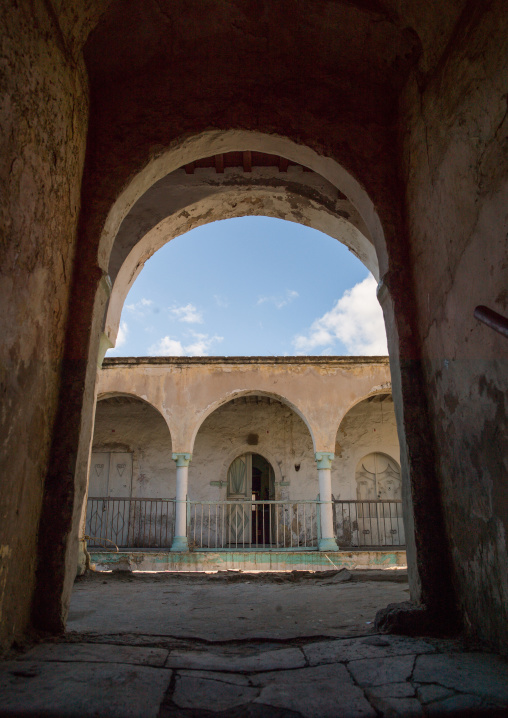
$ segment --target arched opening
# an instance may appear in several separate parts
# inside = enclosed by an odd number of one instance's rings
[[[107,356],[221,355],[232,356],[345,354],[383,355],[387,353],[383,314],[376,297],[376,281],[362,262],[339,241],[311,227],[277,218],[262,216],[245,216],[208,223],[172,240],[158,250],[144,265],[125,300],[121,316],[121,334],[115,348],[108,351]],[[310,268],[308,258],[313,255],[321,257],[319,272]]]
[[[244,152],[221,153],[222,164],[229,165],[223,173],[217,173],[215,156],[192,163],[192,174],[188,174],[189,165],[174,170],[147,189],[132,206],[120,225],[112,247],[107,271],[113,284],[105,324],[105,332],[110,342],[115,343],[123,301],[145,263],[162,245],[192,229],[214,221],[250,215],[260,215],[279,218],[313,227],[340,241],[379,279],[379,265],[370,230],[355,205],[331,182],[316,171],[281,157],[261,152],[251,152],[251,165],[248,174],[243,170],[242,159]],[[279,170],[284,161],[284,171]]]
[[[154,406],[134,395],[118,394],[99,397],[97,405],[90,463],[85,529],[89,550],[120,548],[170,548],[173,539],[174,503],[170,500],[175,494],[175,466],[171,459],[172,447],[171,435],[165,419]]]
[[[358,463],[355,476],[357,501],[358,545],[393,546],[405,546],[405,536],[402,513],[401,496],[401,482],[400,467],[394,459],[386,454],[379,452],[373,452],[363,457]]]
[[[253,392],[238,397],[215,408],[201,424],[197,433],[189,473],[190,520],[188,541],[197,549],[281,550],[317,548],[316,498],[318,485],[312,437],[305,423],[286,402],[279,397]]]
[[[335,520],[339,544],[365,548],[390,546],[404,551],[406,543],[402,514],[402,485],[399,461],[400,451],[392,394],[381,390],[354,404],[344,416],[337,431],[335,452],[338,459],[337,464],[332,473],[332,488],[335,504]]]
[[[107,272],[115,241],[123,223],[128,217],[129,211],[153,184],[180,167],[203,157],[233,151],[250,152],[257,151],[268,152],[293,161],[319,174],[352,202],[367,230],[368,237],[363,235],[368,247],[375,246],[380,276],[384,276],[388,268],[388,256],[386,252],[384,233],[373,203],[366,191],[335,159],[318,155],[315,151],[284,138],[249,132],[206,133],[175,144],[170,151],[159,155],[140,170],[109,209],[104,221],[98,256],[99,265]],[[107,333],[106,315],[111,286],[103,277],[94,299],[94,324],[90,336],[90,361],[96,361],[112,343]],[[380,295],[388,331],[388,343],[391,348],[398,347],[398,328],[401,315],[397,308],[403,296],[392,292],[393,287],[382,282]],[[395,352],[391,367],[395,369],[394,392],[399,409],[398,420],[402,445],[405,440],[402,406],[402,395],[408,390],[409,382],[401,383],[398,363],[399,353]],[[328,468],[323,465],[319,475],[323,480],[320,495],[325,497],[325,503],[329,503],[330,485]],[[87,422],[80,421],[80,450],[84,456],[88,450]],[[417,454],[404,451],[402,464],[404,480],[409,481],[409,460],[414,461]],[[421,597],[424,586],[413,571],[412,589]],[[84,477],[80,472],[83,465],[78,463],[76,477],[77,485],[83,487]],[[415,365],[405,364],[408,375],[420,371]],[[407,511],[412,514],[410,492],[406,492]],[[430,544],[418,544],[419,551],[430,552]],[[408,543],[412,559],[416,557],[415,543]],[[326,534],[332,534],[332,520],[326,522]],[[430,490],[427,497],[433,505],[437,498]],[[327,550],[336,545],[334,537],[330,536]],[[412,382],[411,392],[415,401],[415,387],[419,386],[418,382]],[[91,380],[93,372],[88,372],[87,381]],[[87,411],[91,413],[92,405],[86,404]],[[91,327],[87,324],[83,331],[89,332]],[[429,472],[432,458],[428,456]],[[394,274],[396,284],[400,274]],[[102,339],[98,336],[102,328]],[[406,531],[410,537],[413,531]],[[111,294],[111,307],[114,298]]]
[[[309,166],[315,154],[326,166],[321,173],[357,207],[378,250],[382,297],[388,327],[406,509],[412,597],[427,622],[453,626],[457,612],[470,632],[502,648],[507,639],[506,526],[506,382],[504,337],[474,319],[474,307],[483,303],[506,315],[506,166],[504,150],[506,119],[506,13],[502,2],[315,2],[124,1],[26,4],[6,1],[5,172],[2,200],[4,293],[2,370],[6,467],[1,493],[2,643],[34,626],[57,633],[65,625],[89,455],[99,339],[105,320],[110,249],[129,209],[148,188],[171,172],[210,156],[218,169],[226,152],[244,152],[247,172],[252,152],[261,151]],[[370,220],[378,213],[380,220],[377,234]],[[298,158],[296,144],[307,145]],[[363,206],[360,188],[370,200]]]
[[[357,467],[362,458],[371,453],[380,452],[393,457],[398,465],[400,460],[400,448],[393,399],[391,393],[384,389],[354,403],[343,416],[337,431],[335,442],[335,454],[338,460],[337,465],[332,472],[332,489],[335,497],[353,500],[357,498],[355,478]]]
[[[190,228],[210,221],[249,214],[262,214],[288,219],[322,229],[346,244],[378,277],[382,268],[377,254],[385,252],[382,227],[373,205],[365,190],[337,162],[281,137],[241,132],[237,133],[205,133],[199,137],[188,139],[155,159],[132,180],[110,210],[102,233],[98,260],[107,271],[113,283],[104,320],[101,354],[115,342],[119,326],[121,309],[127,293],[147,258],[163,244]],[[225,164],[230,166],[221,177]]]

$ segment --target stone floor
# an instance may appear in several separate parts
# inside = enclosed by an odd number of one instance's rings
[[[134,573],[127,571],[91,574],[87,579],[76,582],[69,614],[68,630],[79,632],[115,633],[130,632],[217,641],[262,638],[288,639],[303,636],[342,636],[363,634],[372,625],[377,610],[389,603],[408,600],[409,594],[406,570],[378,570],[350,571],[343,569],[324,572],[250,573],[227,571],[214,574],[194,573]]]
[[[71,630],[62,638],[13,652],[10,660],[0,663],[0,716],[64,716],[86,718],[94,716],[152,716],[162,718],[183,716],[268,717],[427,716],[508,715],[508,661],[457,639],[411,638],[373,634],[363,614],[355,636],[320,635],[312,621],[313,605],[306,607],[294,636],[284,627],[285,636],[257,637],[237,618],[236,638],[227,637],[226,622],[218,619],[218,637],[212,639],[197,635],[202,629],[190,626],[188,637],[170,635],[163,620],[158,631],[133,630],[137,622],[143,628],[144,609],[140,604],[141,592],[135,596],[117,576],[78,584],[76,593],[87,586],[77,604],[100,600],[104,589],[123,586],[123,611],[132,617],[131,631],[116,630],[116,625],[107,621],[97,631],[97,614],[89,615],[94,628],[86,627],[86,615],[79,618],[81,630]],[[191,585],[200,587],[202,607],[210,624],[214,622],[212,607],[218,587],[230,584],[229,578],[205,579]],[[336,597],[338,618],[348,590],[361,580],[343,573],[321,578],[338,582],[327,590]],[[287,577],[284,582],[236,576],[232,585],[287,587],[304,599],[298,579]],[[165,595],[154,589],[182,582],[178,579],[139,581],[146,594]],[[393,593],[392,583],[404,588],[399,576],[393,581],[379,580],[377,586]],[[112,604],[105,603],[104,617],[112,619]],[[368,580],[364,587],[368,594],[376,581]],[[321,595],[322,582],[317,581],[315,596]],[[310,590],[315,582],[308,578],[306,587]],[[73,601],[73,611],[79,613]]]

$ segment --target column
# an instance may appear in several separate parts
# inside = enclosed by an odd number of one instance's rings
[[[316,452],[315,459],[317,463],[319,486],[319,497],[321,502],[320,507],[321,533],[318,546],[320,551],[339,551],[338,546],[335,539],[333,529],[333,511],[331,491],[331,468],[334,454],[329,452]]]
[[[175,516],[175,532],[171,548],[171,551],[183,552],[188,551],[187,526],[187,505],[188,469],[192,455],[189,453],[173,453],[172,457],[176,464],[176,493]]]

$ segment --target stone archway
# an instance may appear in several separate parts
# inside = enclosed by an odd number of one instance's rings
[[[231,132],[207,132],[176,144],[168,151],[149,162],[132,180],[111,207],[105,222],[99,245],[98,266],[102,266],[102,278],[98,281],[92,309],[93,323],[85,322],[82,329],[89,338],[89,360],[95,364],[96,358],[109,343],[104,331],[101,351],[99,345],[111,289],[105,270],[120,227],[135,203],[153,184],[179,166],[182,161],[189,162],[219,150],[232,151],[250,146],[261,151],[269,150],[319,172],[329,182],[342,192],[353,203],[368,231],[370,239],[363,235],[365,242],[372,242],[376,250],[381,276],[387,277],[388,257],[381,221],[368,194],[354,178],[335,159],[322,157],[309,147],[297,144],[286,138],[258,133],[229,131]],[[416,391],[420,385],[413,375],[420,372],[418,365],[404,364],[404,371],[400,377],[398,359],[400,355],[398,327],[408,304],[404,300],[404,291],[400,292],[397,285],[405,280],[401,273],[381,282],[381,299],[387,330],[389,347],[395,351],[392,360],[392,375],[396,400],[398,406],[399,434],[404,447],[406,442],[404,416],[402,412],[403,399],[422,404],[417,415],[418,429],[411,425],[411,440],[416,440],[418,451],[403,451],[403,473],[406,483],[410,482],[410,470],[421,450],[420,441],[425,432],[421,424],[425,424],[425,398]],[[422,582],[418,572],[416,546],[408,541],[409,562],[414,569],[410,572],[413,596],[417,601],[425,598],[428,588],[427,605],[438,599],[441,606],[441,596],[433,593],[437,586],[436,581]],[[73,424],[75,432],[80,432],[78,455],[84,456],[88,452],[90,415],[93,407],[88,401],[83,404],[79,401],[79,423],[66,422],[64,432]],[[423,487],[427,493],[426,499],[439,521],[438,495],[430,486],[428,477],[433,475],[432,458],[426,447],[424,452],[426,465]],[[75,480],[79,495],[83,490],[84,476],[79,474],[84,462],[78,460]],[[432,552],[428,543],[421,541],[417,549],[421,557]],[[88,387],[84,394],[89,396],[90,385],[95,373],[89,369],[84,386]],[[420,458],[417,463],[418,474],[412,478],[418,480],[423,466]],[[415,519],[425,521],[425,510]],[[80,301],[80,312],[84,311],[87,303]],[[412,516],[414,507],[409,503],[407,510]],[[68,602],[68,594],[63,593],[64,605]],[[79,390],[80,385],[75,382],[73,386],[75,392]],[[444,570],[441,565],[434,568],[440,573]],[[92,222],[83,237],[91,230]],[[72,411],[72,404],[65,408]],[[89,259],[95,264],[95,260],[89,255]],[[418,505],[423,508],[425,500]]]
[[[395,400],[403,445],[402,472],[413,479],[418,569],[412,569],[413,595],[441,614],[443,593],[453,605],[451,575],[461,597],[461,614],[474,631],[500,645],[506,636],[506,584],[498,584],[506,569],[504,481],[506,390],[503,338],[474,319],[474,306],[486,303],[506,315],[506,166],[504,150],[506,117],[506,12],[502,0],[486,3],[314,2],[156,2],[77,0],[73,3],[38,3],[36,14],[14,0],[3,4],[8,29],[5,116],[6,168],[2,205],[6,234],[3,257],[5,304],[3,329],[7,411],[3,417],[8,467],[1,496],[6,564],[2,608],[7,639],[31,626],[30,605],[35,594],[35,625],[60,631],[67,611],[60,593],[68,592],[75,559],[75,542],[71,526],[80,508],[87,451],[79,438],[90,434],[96,359],[108,284],[97,261],[97,246],[108,212],[134,176],[166,150],[204,132],[254,131],[285,137],[343,165],[367,191],[382,219],[389,257],[381,272],[391,351]],[[439,519],[430,527],[423,517],[444,503],[447,532]],[[475,515],[474,535],[463,529]],[[453,571],[446,566],[447,553],[453,554]],[[21,441],[30,451],[18,451]]]
[[[379,281],[379,267],[375,249],[367,226],[351,201],[334,185],[319,174],[293,162],[281,172],[279,168],[284,158],[260,152],[249,152],[253,158],[249,173],[244,172],[241,166],[232,166],[219,174],[213,167],[197,169],[195,174],[188,175],[184,167],[175,170],[154,184],[135,202],[122,222],[112,248],[108,268],[112,289],[105,321],[105,332],[110,344],[115,343],[123,304],[126,296],[147,260],[162,246],[176,237],[204,224],[228,218],[257,215],[275,217],[303,224],[325,233],[343,243],[370,271]],[[244,152],[232,152],[214,156],[223,162],[247,154]],[[268,166],[254,163],[278,162]]]
[[[242,394],[216,407],[201,424],[194,443],[192,461],[189,470],[189,497],[196,503],[191,506],[189,532],[189,540],[194,543],[203,520],[201,500],[205,509],[205,524],[206,520],[207,501],[212,504],[213,543],[221,548],[234,547],[239,550],[256,547],[260,549],[269,545],[281,549],[294,546],[317,547],[317,507],[314,502],[319,491],[313,441],[309,428],[288,402],[278,395],[256,392]],[[261,465],[265,467],[264,479],[255,472]]]

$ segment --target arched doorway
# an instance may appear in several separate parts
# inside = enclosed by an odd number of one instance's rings
[[[242,545],[249,544],[254,547],[260,548],[272,544],[273,505],[267,502],[275,500],[274,472],[270,463],[261,454],[245,453],[235,459],[228,468],[227,485],[228,512],[229,544]]]

